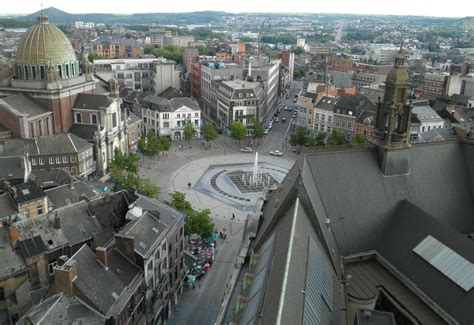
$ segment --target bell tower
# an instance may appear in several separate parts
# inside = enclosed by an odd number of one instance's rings
[[[410,105],[407,101],[409,89],[409,80],[408,73],[404,65],[404,57],[401,45],[399,52],[396,57],[394,66],[387,76],[385,83],[385,91],[383,101],[379,100],[378,104],[375,129],[375,137],[374,141],[378,146],[382,146],[388,148],[395,148],[408,147],[410,142],[410,131],[411,109]]]
[[[382,101],[378,99],[376,121],[374,136],[371,142],[378,147],[382,161],[382,172],[386,175],[397,175],[409,173],[408,149],[410,145],[411,104],[408,100],[409,86],[409,78],[408,73],[404,65],[404,58],[402,44],[395,60],[395,64],[388,74],[385,83],[385,93]]]

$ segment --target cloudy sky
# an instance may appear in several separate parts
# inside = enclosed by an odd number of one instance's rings
[[[16,0],[12,1],[2,0],[2,5],[0,10],[2,14],[13,13],[32,13],[38,11],[43,3],[44,8],[53,7],[71,13],[124,13],[155,12],[174,12],[191,11],[214,10],[230,12],[299,12],[332,13],[379,14],[459,17],[474,15],[474,2],[470,0],[452,0],[441,3],[430,0],[337,0],[333,1],[299,0],[240,0],[236,1],[228,0],[139,0],[79,0]]]

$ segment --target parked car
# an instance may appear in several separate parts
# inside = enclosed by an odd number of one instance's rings
[[[283,152],[278,150],[274,150],[270,152],[270,155],[275,156],[282,156],[283,154]]]
[[[296,103],[297,99],[295,98],[294,97],[293,102]]]
[[[287,122],[286,121],[286,118],[282,118],[281,121],[283,123]]]
[[[297,118],[297,114],[295,112],[293,115],[293,118]]]
[[[241,152],[251,153],[252,152],[252,148],[248,147],[244,147],[240,149],[240,153]]]
[[[266,136],[269,132],[269,129],[267,128],[265,130],[264,128],[264,133]]]
[[[279,122],[279,118],[277,116],[274,121],[274,122],[278,123],[276,122]]]
[[[292,147],[292,152],[295,153],[297,152],[297,148],[296,147]]]

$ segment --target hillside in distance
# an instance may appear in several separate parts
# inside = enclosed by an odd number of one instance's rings
[[[139,13],[127,15],[117,14],[95,13],[73,14],[65,12],[53,7],[51,7],[26,16],[18,17],[18,19],[32,21],[36,20],[36,17],[42,13],[48,15],[50,22],[57,24],[70,24],[76,21],[83,21],[108,24],[153,24],[153,23],[162,25],[171,24],[181,25],[184,24],[203,24],[217,21],[220,17],[232,15],[231,14],[219,11],[207,11],[176,13]]]

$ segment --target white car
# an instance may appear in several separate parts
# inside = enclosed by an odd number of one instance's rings
[[[270,155],[275,156],[282,156],[283,154],[283,152],[278,150],[274,150],[270,152]]]
[[[269,129],[264,129],[264,133],[266,136],[269,132]]]
[[[240,149],[240,152],[245,152],[250,153],[252,152],[252,148],[248,147],[244,147]]]

